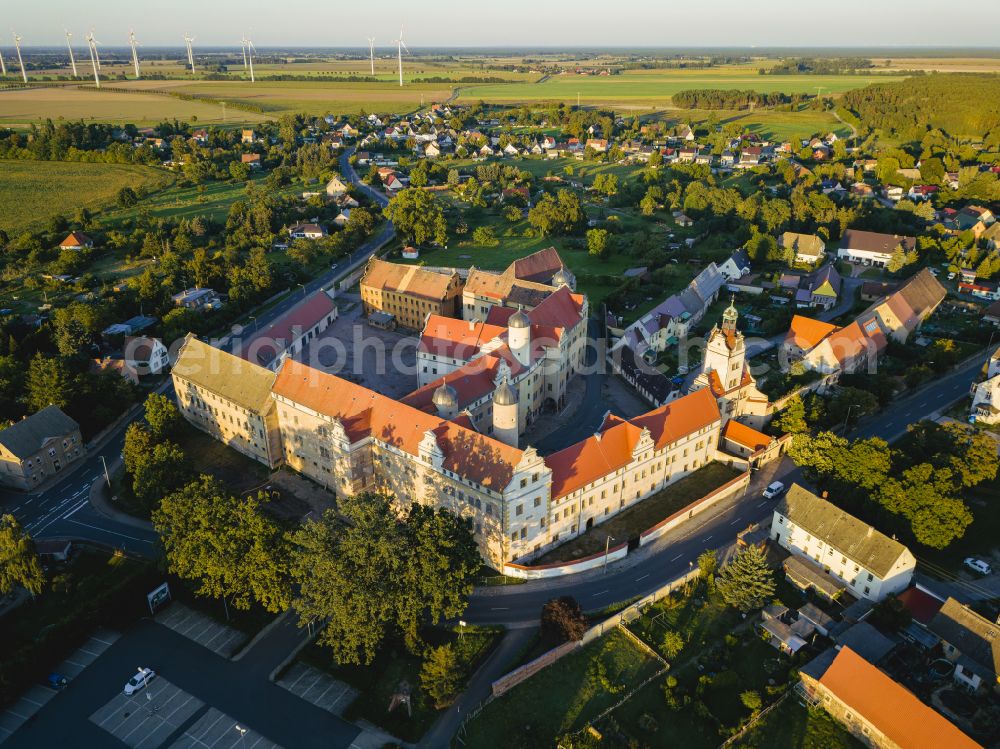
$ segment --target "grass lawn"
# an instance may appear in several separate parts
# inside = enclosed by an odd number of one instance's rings
[[[489,704],[477,718],[469,723],[464,738],[465,746],[480,749],[499,749],[529,747],[552,747],[556,736],[567,731],[578,729],[620,699],[628,689],[657,672],[661,664],[619,631],[615,630],[602,638],[563,658]],[[612,694],[592,675],[597,661],[603,663],[609,682],[615,685],[616,693]]]
[[[15,160],[0,162],[0,225],[13,237],[30,228],[41,228],[54,216],[60,214],[71,216],[76,207],[86,207],[95,211],[113,204],[119,189],[125,186],[140,187],[156,190],[173,182],[173,177],[163,170],[135,165]]]
[[[175,440],[184,452],[188,466],[192,473],[208,473],[222,482],[231,490],[238,493],[255,488],[268,479],[269,471],[264,465],[231,448],[184,421],[180,426]]]
[[[631,539],[735,477],[739,473],[726,466],[713,462],[651,496],[583,534],[536,559],[535,564],[545,564],[555,562],[566,562],[604,551],[607,537],[611,536],[618,540]]]
[[[809,709],[793,697],[789,697],[741,739],[735,742],[734,746],[749,749],[861,749],[864,745],[852,736],[839,724],[821,709]]]
[[[303,651],[302,660],[327,672],[358,689],[360,693],[344,713],[345,720],[364,719],[379,726],[400,739],[417,742],[436,719],[439,712],[420,687],[420,674],[423,658],[408,652],[400,641],[383,644],[373,664],[366,666],[339,666],[331,662],[329,651],[315,644]],[[425,640],[432,646],[453,643],[466,679],[491,651],[502,631],[500,627],[466,626],[460,637],[456,629],[435,628],[424,633]],[[392,697],[404,680],[410,686],[413,715],[409,716],[404,708],[398,708],[391,713],[386,712]]]

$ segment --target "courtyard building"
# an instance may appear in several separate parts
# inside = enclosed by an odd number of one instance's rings
[[[462,293],[463,284],[458,272],[438,272],[411,265],[395,264],[373,257],[369,262],[361,279],[360,288],[365,314],[370,316],[379,312],[392,315],[397,326],[416,331],[422,330],[428,315],[440,315],[452,318],[457,317],[459,300]]]

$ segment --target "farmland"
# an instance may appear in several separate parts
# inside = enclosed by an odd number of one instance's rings
[[[128,165],[27,161],[0,161],[0,226],[12,235],[33,227],[38,228],[55,214],[70,214],[78,207],[86,207],[93,210],[112,204],[119,189],[127,185],[133,187],[143,186],[151,190],[168,184],[173,180],[167,173],[148,167]]]
[[[682,90],[702,88],[729,89],[750,89],[762,92],[815,93],[819,87],[824,94],[836,94],[868,84],[868,77],[847,75],[758,75],[756,67],[733,66],[706,70],[634,71],[612,76],[585,76],[570,74],[556,75],[536,84],[490,84],[462,87],[459,98],[463,101],[485,100],[492,102],[576,101],[578,93],[582,105],[606,105],[624,108],[661,108],[670,106],[672,95]],[[895,76],[878,76],[879,81],[900,80]]]

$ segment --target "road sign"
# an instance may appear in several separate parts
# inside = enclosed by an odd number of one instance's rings
[[[162,606],[171,599],[168,583],[166,582],[147,594],[147,600],[151,614],[155,614],[156,609]]]

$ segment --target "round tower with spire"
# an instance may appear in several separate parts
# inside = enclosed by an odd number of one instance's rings
[[[445,419],[451,420],[457,416],[458,410],[458,400],[457,391],[451,386],[446,383],[442,383],[434,392],[432,398],[432,402],[436,409],[439,416]]]
[[[517,361],[523,366],[530,366],[531,356],[531,321],[527,314],[520,308],[508,319],[508,345]]]
[[[702,372],[706,374],[712,371],[716,373],[723,388],[727,392],[738,386],[742,380],[745,361],[745,347],[743,335],[737,330],[738,314],[733,297],[729,306],[722,314],[721,326],[715,326],[710,333],[706,347]]]

